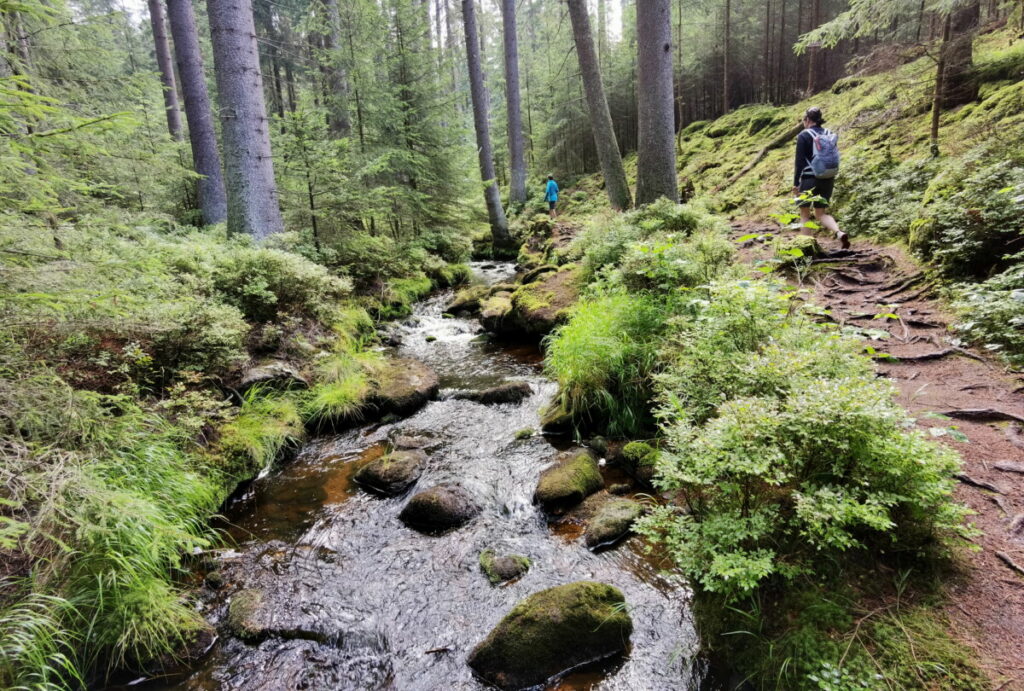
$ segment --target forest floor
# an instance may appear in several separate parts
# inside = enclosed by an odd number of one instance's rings
[[[877,351],[879,375],[889,378],[899,390],[898,400],[934,438],[953,447],[964,460],[955,497],[974,512],[971,519],[980,532],[973,540],[978,550],[964,552],[953,579],[945,586],[945,613],[951,625],[951,634],[976,651],[979,664],[989,677],[995,690],[1024,689],[1024,428],[1024,377],[1010,373],[991,356],[957,346],[950,324],[953,320],[926,275],[900,248],[856,241],[850,250],[838,250],[838,242],[821,235],[825,253],[795,276],[814,302],[829,309],[835,323],[862,331],[867,345]],[[746,241],[740,254],[747,262],[770,261],[774,251],[772,242]],[[756,221],[733,224],[737,235],[778,232]]]

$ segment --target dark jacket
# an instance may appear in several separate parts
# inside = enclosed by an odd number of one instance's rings
[[[814,140],[811,134],[811,130],[820,135],[825,133],[826,129],[818,124],[809,130],[805,130],[800,133],[796,140],[796,148],[794,182],[794,186],[799,186],[802,178],[807,177],[814,177],[814,173],[810,166],[810,162],[814,156]]]

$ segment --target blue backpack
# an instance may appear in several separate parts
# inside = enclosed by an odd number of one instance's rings
[[[813,139],[814,155],[809,164],[816,178],[821,179],[832,179],[836,177],[839,171],[840,163],[840,155],[838,145],[838,135],[826,129],[821,135],[817,133],[812,129],[808,131]]]

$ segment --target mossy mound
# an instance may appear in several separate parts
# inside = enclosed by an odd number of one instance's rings
[[[437,395],[439,388],[439,378],[429,367],[419,361],[408,359],[397,359],[391,361],[374,375],[373,390],[369,398],[368,407],[379,416],[390,414],[402,416],[410,415]]]
[[[580,274],[578,265],[567,265],[557,271],[545,273],[532,282],[522,286],[514,293],[511,300],[516,323],[527,334],[537,336],[546,335],[568,319],[569,309],[579,300]]]
[[[551,588],[534,594],[517,604],[470,654],[467,664],[485,681],[503,689],[520,689],[539,685],[580,665],[621,653],[628,647],[633,627],[622,592],[610,585],[587,581],[581,581]]]
[[[515,320],[511,317],[512,309],[511,293],[503,291],[494,294],[482,301],[480,305],[480,322],[487,331],[499,334],[511,333],[517,331]]]
[[[817,239],[813,236],[800,234],[780,240],[775,252],[776,259],[780,261],[780,266],[792,266],[793,264],[822,256],[824,253]]]
[[[528,571],[531,565],[531,560],[525,556],[515,555],[496,556],[493,550],[487,549],[480,554],[479,561],[481,569],[492,585],[510,581],[521,577]]]
[[[604,503],[590,522],[584,536],[586,546],[591,549],[595,549],[616,543],[628,533],[632,525],[645,511],[644,506],[636,501],[628,499],[614,499]]]
[[[359,469],[353,479],[369,491],[386,496],[395,496],[404,492],[418,480],[427,461],[427,454],[420,449],[398,450],[372,461]]]
[[[229,605],[226,623],[229,630],[237,637],[248,642],[254,642],[264,639],[268,634],[265,627],[261,626],[257,616],[263,604],[263,592],[256,589],[245,589],[240,591],[233,596]]]
[[[559,454],[556,465],[544,471],[541,475],[534,496],[534,501],[548,511],[555,511],[575,505],[591,494],[601,489],[603,484],[597,460],[589,450],[579,449]]]
[[[488,295],[490,291],[488,286],[471,286],[459,291],[451,302],[446,306],[445,312],[456,315],[463,314],[476,314],[480,311],[481,303]]]
[[[440,485],[418,493],[412,497],[399,516],[406,525],[420,532],[432,535],[440,534],[462,526],[479,514],[481,509],[469,491],[458,485]]]
[[[554,402],[545,407],[540,414],[540,422],[542,431],[547,434],[563,434],[572,431],[573,423],[573,416],[571,411],[567,410],[557,397]]]
[[[651,445],[644,442],[631,442],[622,449],[620,462],[624,469],[645,487],[652,487],[655,473],[656,462],[659,454],[658,450]]]

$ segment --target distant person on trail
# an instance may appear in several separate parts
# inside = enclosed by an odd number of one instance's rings
[[[557,214],[556,206],[558,199],[559,188],[553,176],[549,175],[546,185],[545,198],[549,205],[549,213],[551,218],[555,218]]]
[[[848,235],[841,230],[829,210],[834,188],[834,178],[838,172],[839,158],[836,135],[823,127],[825,120],[819,107],[811,107],[806,111],[802,123],[805,129],[798,135],[796,142],[795,173],[793,192],[794,198],[808,193],[808,199],[798,199],[798,205],[803,223],[810,221],[812,207],[817,221],[834,234],[840,242],[843,249],[851,247]]]

